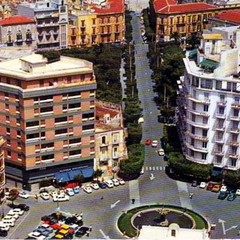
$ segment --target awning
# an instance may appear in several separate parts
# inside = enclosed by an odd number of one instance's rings
[[[70,180],[74,180],[75,176],[80,175],[82,175],[82,173],[80,169],[73,169],[75,170],[68,171],[68,175]]]
[[[65,171],[67,172],[58,172],[54,174],[57,181],[60,182],[65,182],[70,181],[70,179],[68,175],[68,172],[70,171]]]
[[[82,174],[84,178],[89,178],[93,176],[93,168],[92,167],[89,167],[81,169]]]
[[[192,58],[197,55],[197,49],[194,49],[188,52],[188,57],[191,58]]]
[[[222,174],[223,172],[223,168],[217,167],[213,167],[212,172],[211,170],[212,176],[217,176]]]
[[[205,69],[212,70],[212,71],[218,67],[219,64],[220,63],[209,59],[203,59],[203,60],[200,64],[201,67]]]

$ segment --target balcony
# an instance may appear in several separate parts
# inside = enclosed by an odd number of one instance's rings
[[[202,110],[189,109],[189,112],[194,113],[196,115],[200,116],[209,117],[209,114],[206,112],[200,111]]]
[[[208,141],[208,137],[198,135],[194,134],[193,134],[189,131],[187,131],[188,136],[190,136],[190,137],[195,139],[198,140],[207,142]]]
[[[215,118],[225,119],[226,118],[226,114],[218,112],[215,113]]]
[[[240,109],[240,102],[235,102],[231,104],[231,107],[235,109]]]
[[[224,151],[222,149],[214,148],[213,150],[213,154],[217,155],[218,156],[224,156]]]
[[[208,149],[200,147],[201,146],[193,146],[186,142],[186,144],[187,148],[191,149],[191,150],[203,153],[208,153]]]
[[[235,147],[239,146],[239,142],[236,140],[231,140],[227,142],[229,143],[228,144],[231,146],[237,146]]]
[[[230,120],[235,121],[240,121],[240,116],[239,115],[235,116],[236,115],[231,115],[230,118]]]
[[[195,122],[188,119],[187,118],[187,123],[193,126],[206,129],[209,129],[209,127],[207,124],[200,122],[196,122],[195,120]]]
[[[234,134],[239,133],[239,128],[237,127],[229,127],[228,130],[230,133],[236,133]]]
[[[228,154],[229,159],[230,158],[237,159],[239,158],[239,154],[236,153],[238,152],[229,151]]]
[[[205,160],[198,158],[193,157],[187,154],[185,156],[187,160],[194,162],[203,163],[207,160]]]
[[[214,143],[218,143],[222,144],[226,141],[225,140],[224,138],[215,137],[214,141],[216,142]]]
[[[196,98],[191,95],[189,95],[188,98],[190,100],[197,103],[210,104],[210,99],[209,98],[199,99]]]
[[[223,100],[217,102],[218,107],[219,106],[226,106],[227,101],[221,101]]]

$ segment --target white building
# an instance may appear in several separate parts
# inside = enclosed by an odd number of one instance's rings
[[[183,152],[186,158],[191,161],[203,164],[209,164],[226,169],[236,170],[240,168],[240,163],[239,132],[240,128],[239,124],[240,118],[240,80],[239,76],[240,68],[240,29],[234,31],[230,28],[231,34],[222,34],[228,28],[217,28],[221,29],[221,33],[217,33],[217,29],[214,29],[214,33],[204,33],[199,50],[188,53],[186,58],[184,58],[185,70],[184,76],[178,81],[179,85],[178,106],[177,114],[178,118],[178,127],[180,135],[183,141]]]
[[[210,240],[209,235],[207,230],[205,229],[193,229],[181,228],[176,224],[174,223],[169,225],[169,227],[151,226],[142,226],[142,228],[139,235],[138,240],[145,240],[149,239],[154,240],[205,240]]]

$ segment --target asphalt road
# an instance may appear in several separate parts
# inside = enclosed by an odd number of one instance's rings
[[[58,204],[51,201],[44,202],[41,198],[37,202],[35,199],[17,200],[17,202],[25,202],[31,206],[31,211],[18,219],[15,227],[9,231],[8,239],[18,239],[26,238],[28,233],[38,226],[41,216],[52,213],[58,207],[67,212],[76,213],[83,213],[84,224],[92,226],[93,230],[89,237],[82,237],[88,239],[107,239],[108,237],[112,239],[124,239],[117,229],[116,224],[118,218],[123,211],[141,204],[151,204],[156,203],[177,205],[189,208],[201,214],[211,222],[216,224],[216,229],[212,233],[212,239],[240,239],[237,234],[240,227],[240,215],[238,211],[240,203],[240,196],[233,202],[217,200],[217,194],[201,189],[197,187],[193,187],[188,183],[176,181],[168,177],[165,172],[166,163],[156,152],[157,148],[146,146],[145,156],[144,173],[138,180],[131,181],[122,186],[116,187],[112,189],[97,190],[90,194],[82,192],[70,199],[70,201]],[[147,138],[155,139],[159,140],[162,135],[162,126],[157,120],[157,116],[159,112],[153,100],[155,94],[153,91],[153,83],[151,79],[151,72],[146,54],[148,50],[148,45],[142,43],[139,19],[135,14],[132,21],[133,27],[133,39],[135,42],[135,60],[137,85],[142,106],[144,118],[143,129],[143,141]],[[137,199],[134,205],[130,202],[133,197]],[[193,198],[189,199],[189,192],[194,193]],[[8,211],[6,206],[5,212]]]

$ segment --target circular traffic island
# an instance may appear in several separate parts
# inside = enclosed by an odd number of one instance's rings
[[[176,206],[168,205],[149,205],[147,206],[143,206],[131,209],[123,213],[118,220],[118,227],[122,234],[127,236],[132,237],[136,236],[143,225],[157,226],[162,227],[167,227],[171,224],[174,223],[178,224],[180,228],[199,229],[204,229],[202,228],[208,229],[209,225],[205,218],[193,211],[188,209]]]

